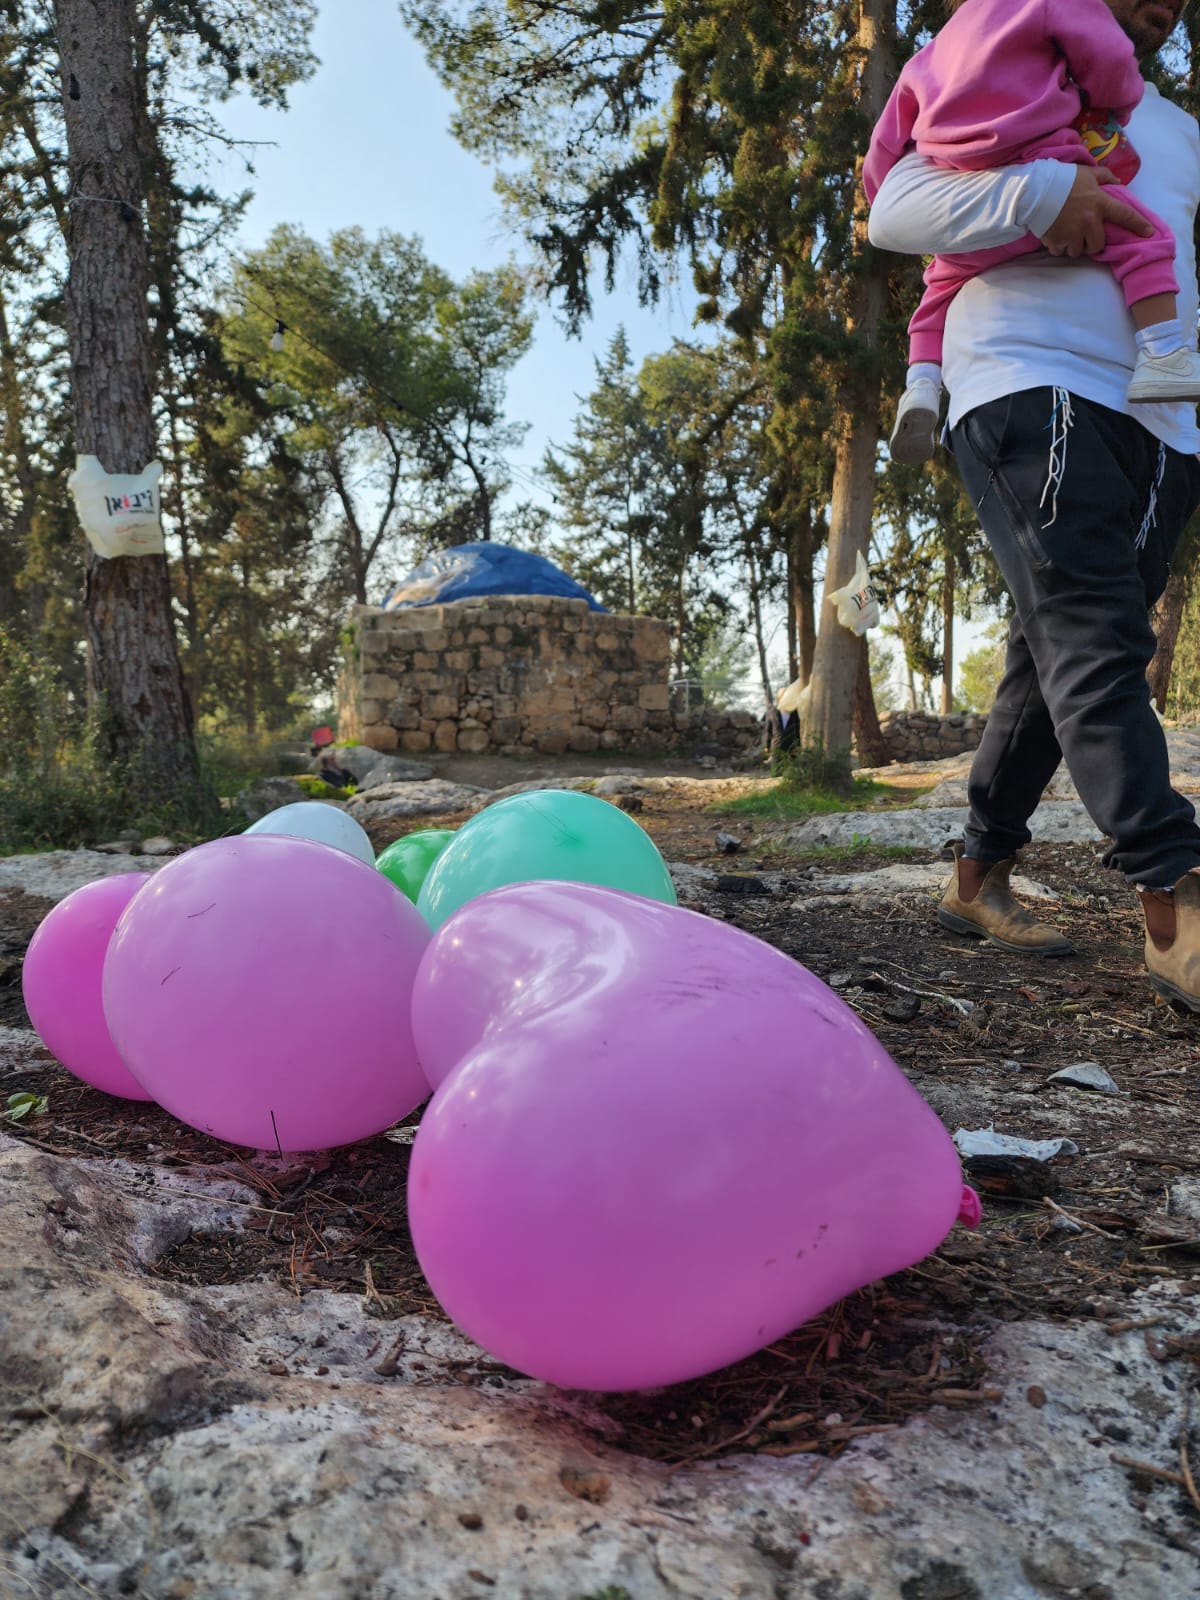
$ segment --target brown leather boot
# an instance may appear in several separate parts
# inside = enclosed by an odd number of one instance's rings
[[[1172,891],[1140,891],[1139,895],[1146,924],[1145,957],[1152,987],[1161,995],[1181,1003],[1193,1011],[1200,1011],[1200,868],[1195,868],[1180,878]]]
[[[1014,898],[1009,881],[1015,857],[988,865],[963,858],[961,842],[954,845],[954,873],[937,912],[938,923],[955,932],[985,939],[1000,948],[1014,953],[1050,956],[1074,954],[1074,946],[1057,929],[1038,921]]]

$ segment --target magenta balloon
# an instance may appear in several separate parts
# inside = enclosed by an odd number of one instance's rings
[[[538,881],[499,889],[466,904],[433,937],[414,989],[414,1028],[428,1073],[442,1081],[416,1135],[409,1178],[409,1217],[420,1264],[445,1310],[474,1341],[517,1369],[562,1386],[602,1390],[637,1389],[693,1378],[768,1345],[852,1290],[919,1260],[946,1237],[963,1195],[958,1156],[942,1124],[859,1018],[813,974],[749,934],[677,907],[590,885]]]
[[[410,1022],[411,985],[430,932],[417,910],[381,874],[341,850],[294,836],[261,834],[204,843],[164,867],[119,922],[105,963],[102,999],[112,1036],[137,1077],[166,1109],[188,1124],[235,1144],[291,1151],[333,1147],[377,1133],[410,1113],[429,1092],[415,1055]]]
[[[101,983],[105,956],[118,919],[151,874],[134,872],[115,874],[82,887],[63,899],[44,917],[28,947],[22,970],[23,996],[32,1024],[51,1053],[76,1076],[104,1092],[140,1101],[151,1098],[122,1061],[109,1033],[102,1006]]]

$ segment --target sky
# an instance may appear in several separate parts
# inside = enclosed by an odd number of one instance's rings
[[[321,63],[312,80],[291,90],[287,113],[263,110],[243,96],[218,109],[221,122],[234,138],[265,142],[252,155],[255,174],[247,179],[243,159],[231,153],[218,161],[213,175],[222,191],[251,185],[255,191],[236,241],[250,248],[260,245],[277,224],[291,222],[319,241],[338,228],[358,225],[370,236],[384,229],[422,238],[425,256],[456,279],[524,256],[522,241],[505,228],[489,168],[459,146],[448,129],[455,105],[400,20],[395,0],[327,0],[320,8],[312,46]],[[625,327],[634,364],[692,333],[684,292],[674,291],[654,311],[638,307],[632,269],[611,297],[597,285],[595,314],[578,339],[569,339],[548,308],[539,313],[534,346],[508,378],[508,418],[531,425],[524,445],[512,454],[521,498],[548,444],[569,441],[580,398],[594,388],[595,368],[619,326]]]

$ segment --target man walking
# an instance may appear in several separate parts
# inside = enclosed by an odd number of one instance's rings
[[[1039,923],[1014,899],[1008,881],[1017,850],[1031,839],[1027,822],[1062,758],[1090,814],[1113,842],[1104,859],[1138,889],[1146,924],[1145,957],[1154,989],[1200,1012],[1200,833],[1191,804],[1171,788],[1165,739],[1150,702],[1145,671],[1156,646],[1147,611],[1162,592],[1182,529],[1200,501],[1200,435],[1192,403],[1128,406],[1125,398],[1136,353],[1132,328],[1113,274],[1087,258],[1103,247],[1106,222],[1142,232],[1143,219],[1106,189],[1103,170],[1048,161],[968,175],[939,169],[914,153],[893,168],[871,208],[870,240],[881,248],[919,254],[971,252],[1034,233],[1047,249],[994,268],[963,286],[947,318],[943,376],[950,395],[949,444],[1013,600],[1006,667],[969,780],[969,819],[939,916],[943,925],[1013,950],[1041,955],[1067,954],[1072,946],[1054,929]],[[1149,84],[1126,129],[1142,166],[1129,188],[1175,231],[1182,326],[1196,329],[1197,295],[1193,227],[1200,196],[1200,127]],[[1185,0],[1105,0],[1142,58],[1160,49],[1179,20]]]

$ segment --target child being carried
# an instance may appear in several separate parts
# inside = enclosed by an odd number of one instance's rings
[[[1145,90],[1132,44],[1104,0],[947,0],[954,14],[936,36],[907,62],[873,133],[862,177],[868,200],[873,201],[885,177],[903,156],[914,151],[955,170],[975,171],[1051,158],[1079,165],[1105,165],[1126,185],[1141,165],[1123,129]],[[1108,225],[1104,247],[1092,259],[1109,266],[1120,285],[1134,324],[1137,356],[1126,398],[1131,404],[1200,399],[1200,356],[1186,341],[1177,315],[1174,236],[1166,224],[1123,187],[1114,191],[1153,226],[1148,239]],[[909,373],[888,448],[896,461],[917,465],[931,456],[940,405],[942,343],[948,306],[964,283],[992,266],[1043,248],[1034,235],[973,254],[936,255],[925,272],[926,291],[910,323]]]

